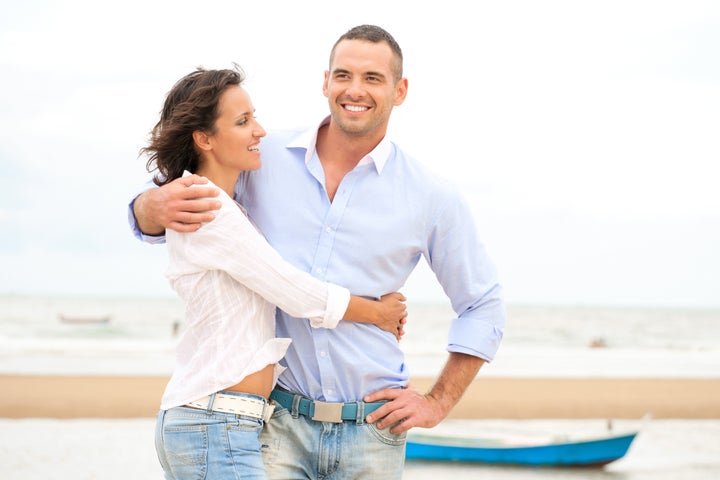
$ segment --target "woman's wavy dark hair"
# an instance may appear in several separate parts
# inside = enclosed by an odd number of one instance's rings
[[[158,185],[163,185],[182,176],[185,169],[193,173],[198,169],[200,158],[194,146],[193,132],[197,130],[211,134],[215,133],[215,123],[219,115],[219,98],[230,86],[241,85],[245,78],[245,74],[236,64],[234,69],[208,70],[201,67],[180,79],[172,88],[166,97],[159,121],[152,129],[148,146],[141,149],[141,153],[149,156],[146,167],[149,172],[158,171],[154,176],[154,182]]]

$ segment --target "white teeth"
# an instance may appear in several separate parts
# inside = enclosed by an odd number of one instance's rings
[[[346,105],[345,108],[350,111],[355,112],[359,112],[367,110],[367,107],[357,106],[350,105]]]
[[[257,146],[253,146],[248,148],[249,151],[259,151],[259,147]]]

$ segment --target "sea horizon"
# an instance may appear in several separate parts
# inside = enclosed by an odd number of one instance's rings
[[[649,377],[720,378],[720,308],[680,307],[516,305],[509,303],[505,337],[494,360],[482,369],[482,376],[507,377],[537,376],[552,377]],[[184,328],[184,310],[179,299],[171,297],[104,296],[96,297],[50,295],[2,294],[0,298],[0,373],[37,374],[111,374],[168,375],[174,366],[174,347]],[[408,302],[409,322],[401,344],[411,376],[435,376],[446,358],[446,341],[449,324],[454,315],[448,304]],[[89,321],[79,324],[62,320],[62,316]]]

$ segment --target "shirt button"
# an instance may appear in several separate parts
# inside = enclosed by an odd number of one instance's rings
[[[322,273],[323,269],[321,267],[317,267],[316,270],[317,273]]]
[[[332,228],[328,226],[327,228],[326,226],[326,230],[325,228],[326,233],[330,233],[332,232]]]
[[[321,357],[325,357],[327,355],[325,351],[321,351],[320,354]]]
[[[330,389],[328,389],[327,393],[329,394],[327,395],[332,395],[334,394],[334,390]]]

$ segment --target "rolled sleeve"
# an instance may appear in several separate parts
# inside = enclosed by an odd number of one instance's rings
[[[428,256],[432,259],[431,265],[451,301],[454,310],[458,316],[451,323],[447,351],[468,354],[482,358],[488,362],[493,360],[499,348],[503,335],[506,317],[503,296],[503,290],[499,282],[496,269],[479,237],[476,227],[465,220],[472,215],[465,200],[457,194],[451,193],[445,197],[445,202],[438,202],[445,205],[434,226],[430,251]]]
[[[463,353],[481,358],[490,363],[495,357],[503,337],[503,329],[501,325],[498,325],[497,319],[500,318],[504,319],[504,310],[500,304],[499,306],[502,311],[496,311],[496,321],[488,321],[483,319],[461,316],[453,320],[451,325],[447,350],[449,352]]]
[[[328,294],[326,311],[324,317],[314,317],[309,319],[313,328],[335,328],[339,322],[344,316],[350,300],[350,292],[346,289],[333,284],[328,284]]]

